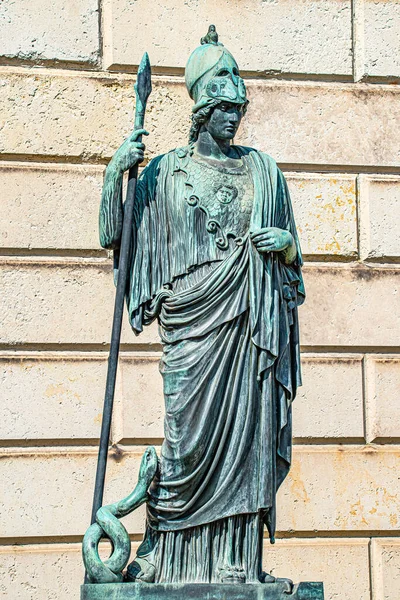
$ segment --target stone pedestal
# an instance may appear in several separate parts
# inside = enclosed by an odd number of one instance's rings
[[[295,585],[292,593],[288,595],[286,585],[279,582],[264,584],[154,584],[132,583],[108,584],[86,584],[81,586],[81,600],[324,600],[323,584],[319,582],[305,582]]]

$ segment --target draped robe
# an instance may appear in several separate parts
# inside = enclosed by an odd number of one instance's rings
[[[159,471],[151,487],[147,511],[148,523],[153,532],[175,532],[211,523],[235,515],[260,514],[274,540],[276,513],[275,499],[277,490],[288,473],[291,457],[291,404],[301,383],[297,307],[303,301],[304,291],[301,273],[301,254],[287,185],[275,162],[268,155],[237,145],[237,150],[249,168],[254,183],[254,198],[250,230],[273,226],[290,231],[296,243],[297,257],[293,264],[287,266],[279,253],[259,254],[247,234],[233,250],[223,252],[216,247],[214,236],[206,230],[205,215],[188,202],[187,166],[191,158],[187,148],[176,150],[153,160],[143,173],[137,187],[130,273],[127,291],[127,304],[131,326],[137,335],[154,319],[158,318],[163,349],[160,368],[164,381],[165,413],[165,440],[162,447]],[[103,215],[103,241],[112,243],[112,213]],[[191,284],[179,290],[174,283],[183,278]],[[207,267],[196,276],[199,265]]]

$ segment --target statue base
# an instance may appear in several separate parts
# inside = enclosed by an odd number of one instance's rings
[[[302,582],[294,586],[292,593],[288,595],[286,585],[277,581],[276,583],[258,584],[158,584],[132,583],[94,584],[85,584],[81,586],[81,600],[324,600],[323,583],[319,582]]]

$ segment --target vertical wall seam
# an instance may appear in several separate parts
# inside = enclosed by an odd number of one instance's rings
[[[382,556],[382,548],[378,539],[371,538],[369,544],[369,557],[370,589],[370,596],[371,600],[383,600],[384,592]]]
[[[102,0],[98,0],[98,27],[99,49],[99,66],[102,71],[104,69],[103,58],[103,53],[104,55],[103,48],[103,11]]]
[[[368,548],[368,563],[369,569],[368,567],[369,578],[370,600],[375,600],[374,597],[373,575],[372,574],[373,565],[372,548],[372,538],[369,539]]]
[[[361,81],[365,76],[365,41],[364,18],[364,0],[352,0],[352,46],[353,68],[353,78],[354,82]]]
[[[372,404],[371,391],[369,387],[371,384],[371,375],[370,371],[372,366],[370,357],[368,355],[364,355],[362,361],[362,382],[363,404],[364,437],[367,444],[371,443],[375,437],[373,431],[374,427],[375,415]]]
[[[369,203],[369,191],[370,179],[367,175],[359,174],[356,181],[356,196],[358,231],[358,247],[360,260],[363,261],[368,259],[370,255],[370,226]]]
[[[112,35],[113,37],[112,28],[112,11],[113,9],[111,0],[99,0],[102,5],[102,53],[103,63],[102,61],[103,70],[108,70],[113,62],[113,44]]]
[[[355,194],[356,216],[356,240],[358,260],[361,261],[361,242],[360,235],[361,237],[360,226],[360,211],[361,213],[360,204],[360,174],[358,174],[355,179]]]

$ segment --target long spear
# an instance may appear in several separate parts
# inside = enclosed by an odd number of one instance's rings
[[[109,357],[100,440],[93,501],[91,519],[91,523],[95,523],[97,510],[102,506],[112,415],[121,333],[130,249],[132,232],[133,212],[138,171],[137,163],[129,172],[126,199],[124,206],[124,214],[122,234],[120,247],[118,275]],[[134,87],[136,99],[134,130],[143,129],[146,106],[148,98],[151,92],[151,70],[149,58],[147,52],[143,56],[138,71],[136,83]],[[142,135],[136,140],[141,141]]]

